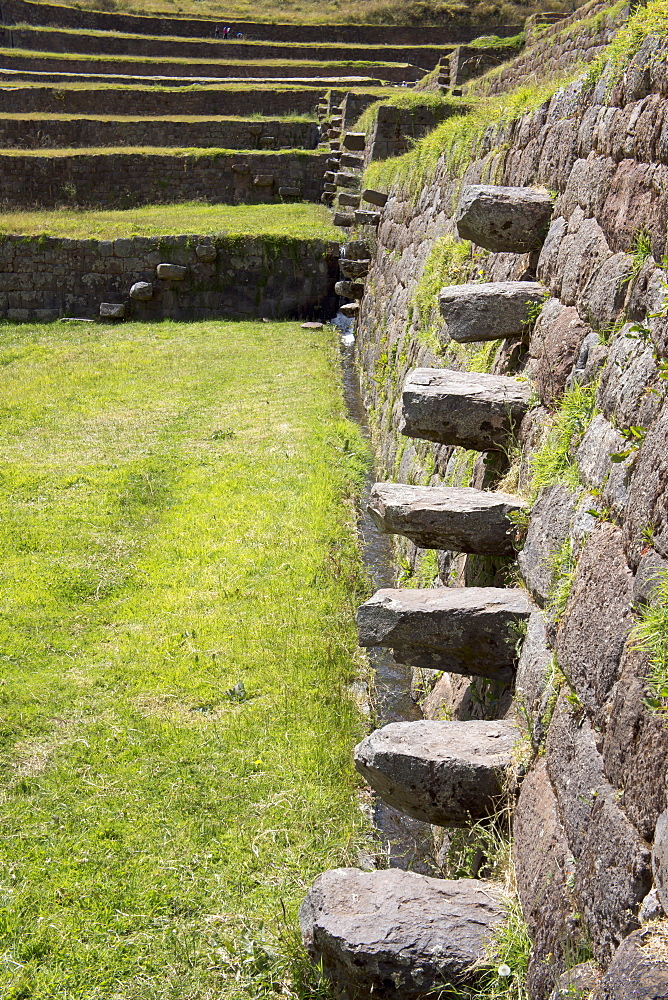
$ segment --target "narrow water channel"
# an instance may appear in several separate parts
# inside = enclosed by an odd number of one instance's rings
[[[381,845],[381,852],[386,858],[389,866],[431,874],[434,866],[428,862],[432,850],[429,824],[414,820],[385,803],[374,795],[372,817]],[[411,697],[411,667],[395,663],[389,651],[376,647],[368,650],[369,660],[374,673],[374,687],[371,697],[373,715],[378,727],[393,722],[422,719],[422,713]],[[358,528],[364,562],[375,590],[396,585],[391,542],[388,536],[379,531],[368,512],[367,503],[371,488],[376,479],[373,466],[367,475],[360,500]],[[355,341],[351,334],[345,332],[341,338],[341,354],[344,397],[349,417],[356,422],[367,439],[371,438],[366,409],[361,394],[355,354]]]

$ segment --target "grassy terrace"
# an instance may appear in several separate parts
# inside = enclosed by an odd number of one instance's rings
[[[259,236],[341,241],[341,230],[331,224],[331,214],[324,206],[307,203],[286,204],[258,205],[213,205],[192,202],[170,205],[149,206],[130,210],[106,211],[61,210],[45,212],[17,212],[0,214],[0,234],[45,235],[57,237],[104,240],[130,236],[159,236],[190,233],[201,235],[223,234],[230,237]]]
[[[261,116],[263,115],[241,116],[225,115],[221,116],[201,115],[155,115],[147,116],[112,114],[58,114],[45,112],[11,113],[0,111],[0,120],[35,121],[66,121],[70,120],[83,121],[111,121],[120,123],[154,121],[185,123],[204,123],[217,122],[234,123],[251,121],[260,124],[265,123],[269,125],[276,122],[312,123],[317,120],[315,116],[301,115],[297,114],[287,115]]]
[[[94,62],[103,65],[109,62],[126,64],[130,66],[147,64],[177,66],[190,66],[194,64],[192,58],[152,56],[85,54],[87,53],[58,53],[16,48],[0,48],[0,56],[11,63],[13,57],[37,59],[57,63],[68,62]],[[290,69],[303,66],[336,69],[379,67],[395,67],[396,63],[379,60],[331,60],[315,61],[311,59],[290,59],[289,63]],[[198,59],[195,65],[208,66],[273,67],[286,65],[286,58],[272,59]]]
[[[298,324],[207,323],[114,326],[0,326],[2,414],[2,695],[0,994],[7,1000],[214,1000],[324,996],[301,982],[308,973],[296,955],[295,912],[312,878],[322,869],[353,860],[362,825],[356,799],[350,748],[363,729],[347,690],[355,668],[354,609],[362,593],[360,567],[348,503],[366,464],[358,430],[344,420],[334,349],[326,332],[303,331]]]
[[[244,151],[223,149],[194,147],[190,148],[164,147],[125,147],[89,147],[41,149],[6,149],[0,150],[0,157],[7,156],[30,156],[51,158],[61,156],[122,155],[127,154],[212,157],[225,156],[233,156],[238,158],[244,155]],[[279,156],[287,154],[294,156],[323,156],[322,150],[286,149],[278,150],[254,150],[250,151],[253,156]]]

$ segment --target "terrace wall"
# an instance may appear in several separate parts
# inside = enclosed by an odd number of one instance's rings
[[[272,239],[261,237],[232,238],[192,236],[120,239],[107,241],[10,236],[0,239],[0,316],[11,321],[48,321],[64,316],[98,318],[100,302],[125,303],[127,317],[139,319],[271,318],[328,318],[337,311],[334,284],[338,276],[339,244],[320,240]],[[156,278],[156,266],[161,263],[172,263],[187,267],[185,279],[177,281]],[[128,297],[130,287],[139,280],[153,284],[153,297],[144,303]],[[197,253],[197,247],[210,249],[215,248],[215,261],[204,262]]]
[[[0,205],[6,209],[50,209],[69,205],[86,208],[130,208],[140,205],[200,200],[211,203],[244,204],[277,202],[286,197],[315,202],[319,200],[325,169],[326,154],[296,151],[289,153],[210,153],[175,155],[167,153],[77,153],[66,155],[4,154],[0,170]],[[299,192],[288,195],[283,189]]]
[[[142,119],[135,121],[109,121],[90,119],[41,119],[25,120],[0,118],[0,147],[22,149],[126,146],[207,147],[244,150],[263,149],[315,149],[319,139],[319,126],[311,122],[279,121],[260,122],[231,120],[188,122]]]

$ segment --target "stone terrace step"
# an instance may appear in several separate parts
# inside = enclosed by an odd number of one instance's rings
[[[21,52],[10,49],[0,49],[0,64],[5,72],[12,70],[24,72],[67,73],[78,75],[105,75],[152,76],[209,79],[254,79],[349,78],[362,77],[398,83],[418,80],[424,73],[412,65],[355,61],[275,60],[235,60],[228,55],[227,60],[151,59],[100,56],[92,58],[37,52]]]
[[[264,115],[313,114],[321,97],[329,83],[316,87],[302,84],[298,87],[283,87],[273,81],[270,86],[252,88],[218,83],[209,87],[190,86],[182,92],[170,82],[170,88],[114,86],[99,87],[92,84],[85,86],[78,83],[61,85],[57,88],[17,83],[0,87],[0,111],[16,113],[49,112],[54,114],[133,115],[150,117],[175,114],[209,116],[259,114]]]
[[[173,118],[102,120],[91,118],[59,118],[47,116],[30,119],[23,115],[10,117],[0,113],[0,145],[5,148],[39,149],[47,146],[54,148],[148,146],[201,147],[249,150],[256,149],[316,149],[319,136],[317,125],[312,122],[249,119],[245,121],[201,116],[197,121],[183,121]]]
[[[42,150],[38,152],[0,152],[0,199],[8,209],[48,209],[74,205],[93,209],[130,208],[142,205],[201,200],[211,203],[244,204],[280,202],[282,198],[281,189],[290,190],[289,200],[319,201],[326,155],[309,151],[264,153],[205,150],[196,153],[180,150],[151,150],[75,150],[62,153],[58,150]]]
[[[300,925],[305,946],[312,961],[322,963],[324,973],[344,996],[359,999],[373,997],[379,1000],[415,1000],[449,986],[475,985],[495,928],[504,918],[503,899],[497,888],[479,880],[467,879],[455,881],[434,878],[396,869],[367,872],[349,868],[329,871],[316,878],[300,910]]]
[[[504,449],[511,434],[517,430],[529,404],[531,389],[529,384],[510,377],[460,372],[447,369],[417,368],[407,377],[402,394],[402,414],[401,433],[407,436],[480,451]]]
[[[530,605],[526,593],[519,589],[442,587],[434,589],[381,589],[357,609],[358,642],[362,647],[379,646],[391,648],[396,661],[428,669],[443,670],[466,675],[508,679],[517,659],[518,626],[530,615]]]
[[[512,749],[520,736],[514,724],[508,721],[419,721],[388,724],[367,736],[354,750],[355,766],[371,787],[390,805],[421,821],[439,825],[465,825],[494,813],[498,807],[505,773],[511,765]]]
[[[485,185],[464,186],[454,218],[460,237],[492,251],[499,252],[525,253],[541,247],[547,233],[554,206],[554,197],[544,190],[531,188]]]
[[[312,77],[259,77],[253,78],[237,77],[194,77],[162,76],[158,75],[138,76],[130,74],[90,74],[49,72],[24,70],[0,69],[0,80],[6,83],[15,82],[19,83],[30,81],[40,83],[50,82],[91,85],[97,82],[104,85],[137,86],[147,85],[175,87],[208,86],[223,81],[229,85],[242,85],[246,87],[285,86],[300,85],[304,87],[371,87],[376,88],[382,85],[381,79],[361,76],[341,77],[316,76]]]
[[[431,25],[427,29],[423,27],[357,24],[279,24],[270,22],[234,21],[230,26],[236,31],[257,40],[307,42],[350,42],[381,45],[386,44],[421,45],[428,29],[431,44],[459,44],[477,37],[493,25],[458,26]],[[206,19],[167,17],[163,15],[147,16],[119,14],[85,10],[61,5],[30,2],[26,0],[3,0],[3,19],[6,23],[47,25],[69,28],[124,33],[212,38],[215,27],[221,27],[221,19]],[[495,25],[492,29],[497,36],[506,37],[517,34],[523,25]]]
[[[328,62],[334,60],[356,60],[409,63],[426,68],[433,68],[449,47],[441,45],[398,46],[320,43],[244,41],[234,39],[222,40],[124,34],[112,34],[108,32],[86,32],[38,27],[22,27],[0,26],[0,47],[46,52],[133,56],[142,57],[185,58],[223,60],[227,59],[255,61],[259,59],[301,60],[308,59]]]
[[[482,491],[466,487],[421,486],[393,483],[376,483],[371,490],[368,508],[376,524],[382,531],[405,536],[420,547],[468,552],[484,555],[508,556],[514,553],[511,533],[513,525],[508,515],[526,509],[522,499],[500,492]]]
[[[519,335],[526,329],[530,307],[545,301],[547,291],[540,283],[531,281],[504,281],[488,283],[473,283],[449,286],[442,289],[439,296],[440,311],[445,321],[445,327],[450,338],[461,343],[493,340]]]

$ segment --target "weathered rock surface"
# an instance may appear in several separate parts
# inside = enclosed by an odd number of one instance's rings
[[[547,290],[540,284],[532,281],[504,281],[506,282],[476,283],[449,286],[442,289],[439,296],[439,305],[447,332],[451,339],[461,343],[494,340],[523,334],[529,317],[529,306],[543,302]]]
[[[617,677],[623,648],[632,623],[632,576],[625,559],[620,528],[606,522],[598,527],[585,544],[571,589],[569,600],[557,634],[556,646],[559,665],[568,678],[592,718],[597,721],[604,713],[604,704]]]
[[[577,944],[578,930],[573,915],[575,907],[569,888],[574,875],[575,863],[559,815],[558,804],[547,773],[544,759],[540,759],[522,783],[513,823],[515,872],[522,910],[533,940],[532,956],[528,972],[528,984],[532,996],[547,996],[564,964],[567,941]]]
[[[493,588],[444,588],[433,589],[381,589],[358,609],[357,620],[360,646],[389,646],[398,661],[421,667],[451,671],[455,673],[492,677],[505,677],[515,665],[519,623],[529,617],[530,609],[526,594],[520,590]]]
[[[634,932],[623,941],[616,952],[599,986],[592,995],[592,1000],[664,1000],[668,995],[668,933],[664,920]]]
[[[362,151],[365,149],[366,139],[366,134],[363,132],[346,132],[343,138],[343,146],[346,150],[355,151]]]
[[[355,211],[355,223],[359,225],[367,225],[378,226],[380,222],[381,217],[379,212],[360,210]]]
[[[583,342],[592,331],[582,320],[574,307],[563,306],[557,298],[551,298],[545,303],[536,323],[530,344],[530,352],[529,374],[535,380],[542,403],[551,408],[560,398],[566,387],[568,379],[579,358]],[[581,362],[583,371],[587,361],[586,352]],[[596,343],[599,338],[594,334]]]
[[[570,525],[575,513],[578,497],[565,486],[556,483],[541,493],[532,509],[525,543],[518,555],[518,562],[524,580],[528,588],[537,601],[542,604],[547,601],[555,576],[554,560],[568,536]]]
[[[385,801],[416,819],[439,825],[463,825],[492,813],[498,805],[504,774],[510,765],[512,749],[519,735],[515,725],[507,720],[461,722],[420,720],[413,722],[392,723],[377,730],[368,736],[355,748],[354,759],[358,771]]]
[[[544,241],[553,211],[553,201],[548,192],[537,189],[517,187],[484,185],[473,185],[464,188],[454,217],[459,236],[491,251],[507,251],[517,253],[525,253],[539,248]]]
[[[535,721],[534,725],[538,727],[542,715],[541,708],[545,693],[548,689],[553,667],[553,654],[548,644],[545,620],[542,612],[534,611],[529,617],[526,634],[522,645],[517,668],[515,686],[515,700],[520,707],[531,714]],[[542,732],[533,735],[542,737]]]
[[[592,991],[599,983],[601,976],[600,970],[595,962],[589,961],[573,967],[561,974],[556,988],[549,1000],[589,1000]]]
[[[506,376],[464,373],[448,369],[417,368],[407,377],[402,394],[402,421],[399,429],[404,435],[481,451],[490,450],[502,450],[507,444],[509,436],[517,429],[529,405],[531,390],[528,384]]]
[[[379,191],[367,188],[362,191],[362,199],[368,203],[381,207],[382,207],[386,204],[388,196],[384,193]]]
[[[501,894],[487,883],[472,879],[450,881],[393,869],[369,872],[346,868],[327,872],[317,878],[300,910],[300,925],[305,946],[312,960],[321,961],[325,975],[351,1000],[362,1000],[371,996],[380,1000],[418,1000],[434,988],[475,983],[477,974],[474,965],[484,957],[496,925],[503,919],[504,909]]]
[[[157,265],[156,270],[157,277],[161,279],[174,280],[178,281],[184,279],[187,274],[187,267],[170,263],[161,263]]]
[[[654,843],[652,853],[652,865],[655,884],[659,899],[665,911],[668,912],[668,809],[660,815],[656,824]]]
[[[371,491],[368,509],[378,527],[383,531],[408,537],[417,545],[423,548],[443,549],[491,555],[509,555],[513,552],[512,535],[513,524],[508,515],[523,510],[526,505],[518,498],[504,493],[453,487],[425,487],[394,483],[376,483]]]

